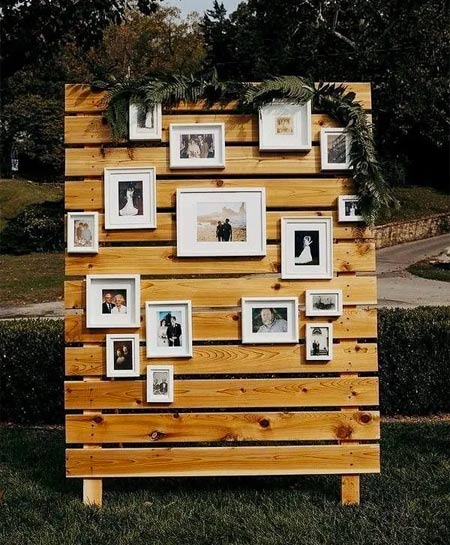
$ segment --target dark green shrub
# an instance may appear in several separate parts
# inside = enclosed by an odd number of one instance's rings
[[[412,309],[380,309],[379,314],[379,355],[381,410],[384,415],[423,415],[441,412],[450,412],[450,306],[444,307],[420,307]]]
[[[14,219],[10,220],[5,228],[2,232],[0,242],[0,252],[5,253],[20,254],[32,252],[43,252],[60,251],[64,250],[64,216],[63,201],[49,202],[28,207]]]
[[[18,320],[0,322],[0,420],[18,423],[63,423],[63,416],[64,344],[63,339],[63,320],[33,319],[22,319]]]

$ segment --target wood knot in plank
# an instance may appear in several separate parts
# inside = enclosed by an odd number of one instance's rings
[[[137,399],[136,397],[135,402],[138,406],[139,405],[142,404],[142,400],[141,399]]]
[[[175,413],[172,415],[174,419],[176,419],[180,418],[180,414],[179,413]]]
[[[337,438],[342,439],[349,439],[351,436],[353,431],[351,427],[343,425],[339,426],[336,430],[336,434]]]
[[[232,318],[233,321],[237,321],[239,320],[239,316],[237,315],[233,315]]]
[[[224,181],[220,179],[218,180],[216,180],[216,186],[218,187],[222,187],[224,185]]]
[[[368,424],[372,421],[372,417],[371,415],[366,413],[362,413],[359,417],[359,421],[363,424]]]
[[[154,430],[148,434],[151,440],[153,441],[157,441],[165,437],[167,435],[163,432],[159,432],[161,431]]]
[[[103,422],[103,417],[100,415],[95,415],[97,416],[93,417],[92,421],[97,424],[99,424]]]
[[[309,390],[305,387],[303,387],[302,390],[303,393],[307,393],[308,391]]]
[[[277,283],[272,286],[274,290],[280,290],[281,288],[281,284],[279,283]]]
[[[259,421],[259,425],[263,428],[266,428],[270,426],[270,422],[269,420],[264,418]]]

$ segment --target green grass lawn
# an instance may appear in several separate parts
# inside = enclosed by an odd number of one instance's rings
[[[435,267],[426,260],[425,261],[421,261],[409,266],[407,269],[408,272],[417,276],[429,279],[450,282],[450,270],[446,270]]]
[[[65,187],[61,184],[41,184],[24,180],[2,180],[0,182],[0,231],[4,228],[8,220],[15,217],[25,209],[29,205],[42,203],[47,201],[54,202],[59,201],[63,196]]]
[[[335,476],[312,476],[273,478],[117,479],[105,481],[104,508],[85,507],[81,502],[81,481],[64,479],[64,432],[60,429],[0,427],[0,483],[4,492],[0,510],[0,545],[300,545],[449,545],[450,535],[450,420],[417,423],[391,422],[382,425],[382,474],[362,476],[361,506],[343,507],[339,505],[339,478]]]
[[[34,253],[20,256],[4,255],[0,257],[0,276],[2,280],[0,284],[0,296],[3,306],[18,305],[52,301],[62,298],[63,294],[64,268],[64,253]]]
[[[440,192],[428,187],[412,187],[402,187],[394,188],[393,192],[400,203],[400,208],[387,210],[377,218],[377,224],[380,225],[391,222],[417,219],[435,214],[450,212],[450,194]]]

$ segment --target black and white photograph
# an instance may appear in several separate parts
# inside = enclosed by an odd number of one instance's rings
[[[169,140],[170,150],[170,168],[174,169],[221,168],[225,167],[225,127],[224,123],[202,123],[190,124],[180,123],[178,124],[170,124],[170,136]]]
[[[332,324],[324,323],[316,323],[312,324],[306,324],[306,360],[327,361],[332,359],[333,338],[332,329]]]
[[[166,366],[147,366],[147,402],[152,403],[167,403],[173,402],[174,395],[173,372],[173,366],[168,365]]]
[[[322,170],[345,170],[350,168],[350,137],[344,128],[323,128],[321,131],[321,166]]]
[[[105,209],[105,229],[125,229],[156,228],[156,183],[154,167],[134,167],[132,168],[106,168],[104,173]]]
[[[339,211],[339,222],[358,222],[363,221],[359,200],[357,195],[345,195],[339,196],[338,203]]]
[[[312,146],[311,133],[311,105],[310,101],[304,104],[297,104],[281,101],[275,101],[261,107],[259,113],[259,149],[262,151],[297,151],[310,150]]]
[[[146,352],[148,358],[157,357],[190,357],[192,354],[192,334],[191,301],[148,301],[145,303],[146,321]]]
[[[132,377],[139,376],[140,372],[139,365],[139,334],[125,335],[117,334],[111,334],[106,336],[106,347],[107,377]]]
[[[305,217],[297,218],[284,216],[281,220],[281,255],[282,259],[281,268],[282,279],[301,279],[332,278],[333,274],[332,245],[332,217]]]
[[[177,190],[177,255],[186,257],[203,256],[207,257],[218,256],[240,256],[265,255],[266,241],[266,225],[265,192],[264,188],[208,189],[197,189],[188,188]]]
[[[266,298],[242,298],[242,343],[294,343],[298,342],[298,300],[294,297]]]
[[[75,213],[69,212],[67,215],[67,249],[69,253],[98,253],[99,240],[98,239],[98,212],[81,212]]]
[[[129,139],[132,140],[142,141],[161,140],[162,126],[162,109],[160,104],[147,108],[144,106],[130,103],[129,108]]]
[[[246,211],[246,202],[226,202],[222,203],[212,202],[202,202],[197,204],[197,242],[245,242],[247,238],[246,235],[247,228]]]
[[[88,328],[117,327],[139,327],[140,321],[140,275],[88,275],[86,278],[86,324]]]
[[[306,316],[340,316],[342,313],[342,290],[338,289],[333,290],[328,289],[306,290],[305,294],[306,312]]]

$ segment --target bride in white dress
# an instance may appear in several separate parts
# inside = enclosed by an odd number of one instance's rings
[[[313,260],[312,258],[311,251],[310,247],[313,241],[309,235],[305,235],[303,239],[303,249],[298,257],[295,258],[295,264],[304,264],[309,263]]]
[[[135,208],[133,199],[134,193],[134,188],[131,184],[127,187],[126,194],[126,203],[124,207],[119,211],[119,215],[124,216],[134,216],[138,214],[138,210],[139,209]]]

